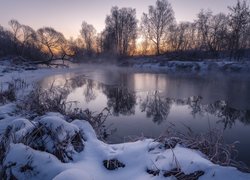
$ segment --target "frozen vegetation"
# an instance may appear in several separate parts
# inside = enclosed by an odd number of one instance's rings
[[[2,98],[0,109],[0,174],[3,179],[54,179],[58,180],[69,179],[129,179],[233,179],[250,179],[250,174],[241,172],[234,167],[227,167],[218,165],[211,162],[207,156],[198,150],[191,149],[176,138],[164,138],[160,140],[144,139],[138,141],[119,144],[107,144],[99,140],[95,131],[87,119],[70,118],[57,112],[48,112],[43,115],[38,115],[35,117],[28,117],[18,111],[18,101],[33,89],[27,83],[33,83],[46,76],[58,73],[76,71],[77,67],[70,69],[63,69],[39,68],[35,67],[29,68],[17,66],[10,69],[11,65],[2,63],[0,69],[2,88],[0,95],[5,96],[4,92],[10,89],[8,86],[13,79],[22,78],[26,81],[15,81],[15,95],[13,99],[9,98],[12,95],[6,95],[7,99]]]
[[[146,139],[139,141],[127,143],[111,145],[106,144],[98,140],[93,129],[87,121],[81,120],[75,120],[71,122],[67,122],[63,116],[57,113],[49,113],[32,121],[24,118],[16,117],[6,117],[1,124],[1,129],[5,129],[9,132],[1,133],[2,141],[4,140],[6,133],[12,133],[12,139],[6,139],[5,143],[10,143],[2,163],[2,168],[4,169],[6,178],[29,179],[100,179],[171,179],[174,177],[182,179],[194,178],[207,179],[249,179],[250,175],[239,172],[236,168],[219,166],[212,163],[199,151],[186,148],[178,144],[174,147],[170,148],[165,144],[157,142],[151,139]]]
[[[238,61],[233,61],[226,59],[214,60],[192,61],[182,61],[174,60],[170,61],[166,58],[162,57],[155,58],[144,57],[146,58],[139,58],[129,59],[125,65],[138,69],[152,71],[157,71],[171,73],[179,72],[198,73],[203,73],[216,72],[231,73],[235,73],[250,72],[250,63],[248,60],[237,62]]]

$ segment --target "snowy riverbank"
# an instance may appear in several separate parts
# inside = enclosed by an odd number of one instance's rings
[[[151,139],[147,139],[139,141],[113,145],[106,144],[98,140],[93,129],[87,121],[81,120],[75,120],[71,122],[67,122],[63,116],[57,113],[47,113],[49,114],[37,118],[33,121],[24,118],[18,117],[5,116],[1,121],[0,126],[2,130],[8,127],[15,138],[11,142],[3,163],[6,172],[7,178],[14,177],[18,179],[69,179],[96,179],[94,180],[108,179],[173,179],[174,176],[183,178],[196,177],[202,179],[250,179],[250,174],[239,172],[236,168],[228,167],[224,167],[211,163],[201,152],[178,145],[171,149]],[[11,106],[1,107],[1,114],[6,114]],[[25,135],[34,133],[30,140],[24,139]],[[44,152],[40,151],[39,143],[43,146]],[[39,134],[39,131],[44,133]]]
[[[205,73],[217,71],[219,72],[232,73],[243,73],[250,72],[250,61],[246,60],[240,62],[227,60],[228,59],[222,60],[215,60],[193,61],[179,61],[177,60],[173,61],[169,61],[163,58],[140,58],[136,59],[131,59],[127,61],[127,65],[136,69],[146,70],[155,72],[156,71],[171,73],[179,72],[196,73]]]
[[[29,119],[21,114],[17,113],[16,101],[4,104],[0,101],[0,139],[1,145],[4,145],[4,150],[0,155],[0,174],[3,179],[54,179],[58,180],[69,179],[79,180],[86,179],[125,179],[186,179],[190,178],[197,179],[250,179],[250,174],[243,173],[232,167],[223,167],[215,164],[208,160],[206,156],[199,151],[187,148],[184,145],[176,144],[170,146],[164,142],[157,142],[152,139],[145,139],[134,142],[110,145],[98,140],[96,134],[91,126],[87,121],[75,119],[69,121],[67,117],[55,112],[39,116],[33,119]],[[24,79],[29,83],[35,82],[46,76],[57,74],[70,72],[72,69],[54,69],[50,68],[36,69],[30,69],[20,68],[6,72],[2,70],[10,67],[2,65],[2,69],[0,78],[0,82],[7,83],[14,78],[19,78]],[[80,72],[80,67],[73,69]]]

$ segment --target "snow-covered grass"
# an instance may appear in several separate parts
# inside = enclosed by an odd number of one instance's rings
[[[8,63],[8,61],[5,61],[1,62],[0,60],[0,86],[2,90],[6,90],[8,87],[9,82],[14,81],[17,79],[20,79],[25,81],[31,84],[45,77],[52,75],[68,72],[66,71],[69,69],[65,68],[54,68],[44,67],[40,68],[38,67],[28,68],[25,66],[17,65]]]
[[[70,123],[66,121],[64,117],[57,113],[49,113],[30,122],[27,118],[18,118],[9,120],[7,130],[11,138],[6,139],[2,135],[0,139],[9,145],[2,163],[3,177],[7,179],[13,178],[22,179],[84,179],[130,179],[173,179],[174,176],[181,179],[196,177],[202,179],[250,179],[250,174],[243,173],[232,167],[223,167],[212,163],[199,151],[186,148],[178,144],[173,148],[166,148],[163,143],[157,142],[152,139],[146,139],[134,142],[112,145],[106,144],[97,139],[95,132],[90,124],[84,120],[75,120]],[[41,136],[37,139],[29,140],[25,139],[26,135],[33,132],[37,126],[45,128],[37,132],[36,136]],[[58,157],[58,149],[63,151],[67,157],[67,161]],[[73,140],[76,134],[79,134],[78,142],[82,142],[80,147],[75,145]],[[43,150],[36,145],[44,143]],[[29,138],[37,138],[33,136]]]
[[[207,156],[200,151],[189,148],[182,143],[178,142],[173,146],[166,146],[167,139],[162,140],[145,139],[133,142],[109,145],[99,140],[91,122],[96,120],[102,123],[102,119],[98,115],[95,117],[89,112],[85,120],[84,116],[72,116],[70,120],[65,114],[61,114],[57,112],[49,112],[50,106],[40,114],[38,113],[35,118],[28,118],[18,113],[18,102],[7,99],[5,103],[0,105],[0,178],[5,179],[54,179],[59,180],[74,179],[96,179],[94,180],[110,179],[176,179],[250,179],[250,174],[241,172],[233,167],[225,167],[212,163]],[[3,84],[3,91],[8,90],[7,84],[14,79],[25,79],[25,85],[21,87],[18,86],[14,89],[19,89],[15,94],[20,102],[21,91],[28,88],[28,93],[32,90],[30,86],[26,86],[26,82],[31,83],[51,74],[67,72],[67,69],[53,69],[45,68],[29,70],[22,69],[12,70],[5,72],[1,71],[7,68],[0,65],[0,80]],[[28,109],[31,111],[33,101]]]
[[[131,60],[129,61],[131,66],[137,69],[166,72],[182,72],[195,73],[199,72],[202,73],[206,73],[211,71],[228,72],[250,72],[250,61],[244,61],[240,62],[232,61],[225,59],[219,60],[215,60],[193,61],[167,61],[163,59],[160,59],[155,61],[151,59],[137,59],[135,60]]]

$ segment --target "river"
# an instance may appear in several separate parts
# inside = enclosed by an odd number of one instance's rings
[[[222,131],[224,140],[227,143],[240,142],[236,145],[239,151],[238,159],[250,165],[250,142],[248,138],[250,137],[250,76],[241,74],[224,74],[220,73],[200,74],[170,74],[134,71],[130,69],[113,67],[95,68],[86,66],[79,72],[56,75],[44,79],[39,83],[42,87],[46,88],[53,84],[59,86],[63,86],[68,80],[72,81],[70,91],[67,97],[67,102],[77,101],[76,107],[89,110],[98,113],[106,107],[110,109],[111,114],[104,123],[107,134],[113,133],[105,140],[110,143],[121,143],[145,137],[150,138],[156,138],[165,134],[170,130],[174,130],[183,133],[205,133],[211,130]]]

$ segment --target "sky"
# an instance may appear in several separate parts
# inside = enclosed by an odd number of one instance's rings
[[[98,32],[102,31],[105,26],[105,19],[107,14],[109,14],[112,6],[125,7],[131,7],[136,8],[137,14],[137,18],[140,20],[142,13],[147,11],[149,5],[154,5],[157,0],[0,0],[0,25],[8,28],[8,21],[11,19],[17,19],[22,24],[28,25],[34,28],[35,30],[41,27],[50,26],[63,33],[67,38],[71,37],[78,37],[82,21],[86,21],[90,24],[94,25]],[[228,8],[226,7],[236,4],[237,0],[169,0],[173,8],[177,22],[184,21],[193,21],[200,10],[201,9],[209,9],[216,13],[223,12],[228,13]],[[250,0],[246,1],[250,4]]]

